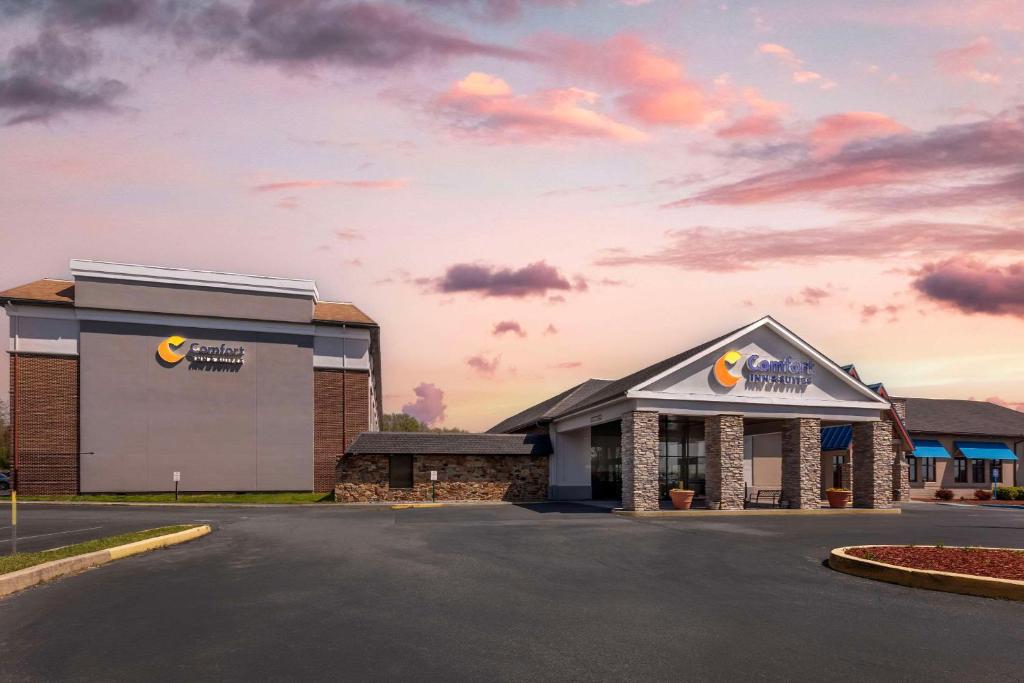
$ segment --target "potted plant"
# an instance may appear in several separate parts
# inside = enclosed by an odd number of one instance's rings
[[[695,491],[691,490],[678,488],[672,488],[669,492],[672,502],[674,508],[681,510],[690,510]]]
[[[826,491],[826,496],[828,500],[830,508],[847,508],[852,498],[852,493],[850,489],[842,488],[828,488]]]

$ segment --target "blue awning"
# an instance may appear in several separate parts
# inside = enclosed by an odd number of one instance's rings
[[[841,425],[826,427],[821,429],[821,451],[845,450],[849,447],[852,437],[852,429],[851,425]]]
[[[1018,460],[1017,456],[1004,444],[999,442],[984,442],[954,441],[955,448],[961,452],[965,458],[972,459],[997,460]]]
[[[918,439],[913,439],[914,450],[912,456],[916,458],[925,458],[950,459],[951,457],[948,451],[944,448],[940,442],[936,440]]]

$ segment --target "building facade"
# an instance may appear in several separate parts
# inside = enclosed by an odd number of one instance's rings
[[[381,410],[379,326],[352,304],[321,301],[313,281],[78,260],[70,262],[71,280],[45,279],[0,292],[10,323],[11,416],[14,427],[19,491],[30,494],[167,491],[175,489],[175,476],[182,491],[333,491],[336,462],[359,433],[378,429]]]

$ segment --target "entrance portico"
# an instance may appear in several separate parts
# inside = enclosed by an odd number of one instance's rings
[[[657,510],[670,487],[690,488],[710,509],[739,510],[748,505],[751,492],[762,486],[782,491],[782,504],[796,509],[820,508],[823,491],[821,435],[822,426],[853,425],[852,473],[855,507],[880,508],[891,507],[894,461],[891,405],[888,401],[770,317],[765,318],[616,381],[591,380],[537,407],[538,415],[517,415],[515,420],[534,419],[536,427],[547,426],[555,453],[550,462],[551,498],[621,497],[623,509],[640,511]]]

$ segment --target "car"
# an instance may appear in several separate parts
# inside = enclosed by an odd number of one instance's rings
[[[0,473],[0,490],[6,491],[10,489],[11,483],[9,477],[5,473]]]

